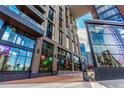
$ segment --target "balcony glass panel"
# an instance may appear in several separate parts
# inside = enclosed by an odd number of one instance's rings
[[[9,5],[5,6],[7,7],[12,11],[24,18],[26,19],[36,26],[44,30],[44,27],[32,19],[22,12],[15,6],[17,5]]]

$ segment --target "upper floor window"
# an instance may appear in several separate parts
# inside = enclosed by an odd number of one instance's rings
[[[113,7],[113,5],[105,5],[103,6],[99,7],[101,8],[97,8],[97,13],[99,14]]]
[[[62,31],[62,20],[63,19],[59,18],[59,27]]]
[[[1,18],[0,20],[0,29],[1,29],[4,23],[4,22]]]
[[[69,39],[70,38],[66,37],[66,44],[68,50],[69,48]]]
[[[59,14],[61,18],[62,16],[62,7],[59,7]]]
[[[72,43],[72,49],[74,53],[75,51],[75,45],[73,41]]]
[[[16,44],[19,45],[31,48],[34,48],[35,44],[35,40],[34,40],[29,37],[27,37],[19,33],[19,31],[15,28],[9,25],[6,27],[6,28],[2,38],[2,40],[8,41]]]
[[[52,39],[53,26],[53,24],[52,23],[48,21],[47,27],[47,31],[46,36],[51,39]]]
[[[59,33],[59,44],[62,45],[62,43],[63,37],[62,39],[63,35],[63,34],[60,30]]]
[[[54,11],[51,9],[49,9],[49,11],[48,18],[52,21],[53,21],[54,15]]]
[[[8,8],[17,14],[21,13],[20,12],[20,10],[15,6],[17,5],[7,5]]]

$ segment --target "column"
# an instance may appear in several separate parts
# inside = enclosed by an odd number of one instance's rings
[[[52,71],[53,73],[51,74],[56,75],[58,73],[57,68],[57,64],[58,60],[57,57],[58,49],[56,45],[54,45],[54,49],[53,58]]]
[[[40,58],[42,46],[42,42],[43,40],[39,37],[37,37],[35,49],[34,55],[33,55],[32,68],[31,66],[32,73],[38,73],[40,61]]]

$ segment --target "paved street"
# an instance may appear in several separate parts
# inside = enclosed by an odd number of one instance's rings
[[[108,88],[124,88],[124,79],[120,79],[116,80],[110,80],[100,81],[98,82]]]

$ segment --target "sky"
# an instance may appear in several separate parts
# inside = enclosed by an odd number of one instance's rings
[[[85,25],[83,21],[93,19],[93,18],[90,12],[82,16],[77,19],[76,18],[76,23],[78,28],[85,28]]]
[[[84,15],[83,15],[77,19],[76,20],[76,24],[78,29],[77,34],[78,32],[79,40],[80,44],[83,44],[81,43],[85,44],[85,48],[88,53],[90,50],[88,42],[88,39],[86,29],[84,22],[86,20],[92,20],[93,18],[90,12],[88,13]]]

